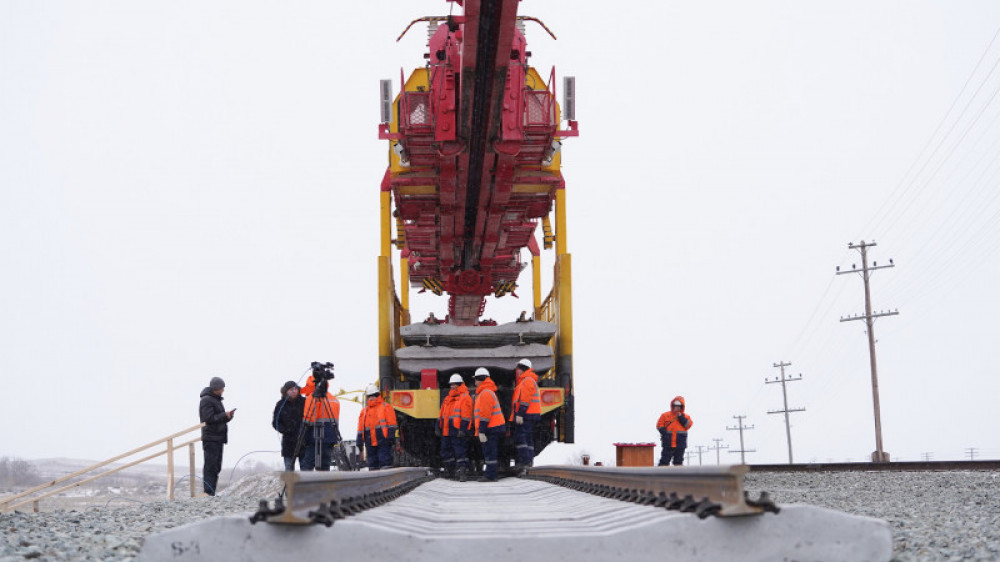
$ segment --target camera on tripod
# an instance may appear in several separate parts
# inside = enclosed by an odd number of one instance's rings
[[[316,362],[312,362],[311,365],[312,373],[314,380],[318,383],[322,381],[328,381],[335,378],[334,371],[334,364],[329,362],[324,363]]]
[[[311,364],[313,382],[315,386],[313,397],[326,397],[328,386],[329,381],[335,378],[334,371],[334,364],[329,362],[323,363],[313,361]]]

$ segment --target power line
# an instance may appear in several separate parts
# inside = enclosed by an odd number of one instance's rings
[[[789,413],[796,412],[805,411],[805,408],[789,409],[788,406],[786,383],[803,380],[800,373],[797,378],[786,378],[785,373],[785,367],[792,366],[790,362],[773,363],[773,367],[781,369],[781,377],[774,380],[769,380],[765,379],[765,384],[780,383],[782,387],[784,409],[778,410],[768,411],[768,414],[784,413],[788,450],[788,463],[793,465],[793,457],[790,427]]]
[[[880,222],[884,221],[888,213],[887,207],[896,199],[901,199],[912,186],[904,187],[911,172],[923,158],[926,151],[948,119],[958,102],[962,97],[1000,33],[1000,28],[998,28],[960,91],[945,114],[897,185],[865,227],[866,231],[876,230]],[[945,142],[958,123],[965,115],[971,103],[996,69],[1000,59],[999,57],[989,72],[976,89],[947,132],[940,139],[937,145],[916,174],[910,179],[909,183],[913,184]],[[881,219],[875,220],[881,215]]]
[[[865,294],[865,314],[846,317],[841,317],[840,322],[864,319],[866,321],[869,349],[876,437],[876,450],[873,456],[873,462],[889,462],[888,454],[884,452],[882,440],[879,395],[878,391],[877,364],[874,345],[875,341],[873,326],[875,318],[885,316],[898,315],[898,310],[892,311],[883,311],[873,314],[871,308],[870,283],[870,274],[875,270],[894,267],[892,258],[889,265],[877,266],[877,262],[873,262],[872,268],[868,266],[867,255],[867,248],[876,246],[875,241],[867,243],[863,241],[859,244],[849,243],[849,248],[856,249],[860,252],[862,260],[862,269],[858,271],[852,263],[852,271],[840,271],[838,266],[836,275],[851,273],[861,273],[863,277]]]
[[[968,456],[970,460],[975,460],[975,458],[978,453],[978,449],[976,448],[966,448],[966,456]]]

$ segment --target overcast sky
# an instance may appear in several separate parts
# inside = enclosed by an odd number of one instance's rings
[[[873,307],[901,312],[876,323],[884,444],[895,460],[935,459],[1000,458],[992,414],[1000,389],[997,375],[1000,260],[1000,68],[1000,3],[991,1],[641,2],[617,3],[524,0],[519,13],[541,18],[559,38],[557,42],[529,23],[528,46],[541,73],[577,76],[580,135],[562,148],[573,259],[577,444],[549,448],[539,461],[561,463],[585,450],[596,460],[614,461],[613,443],[657,441],[655,420],[677,393],[687,398],[693,448],[723,443],[722,462],[739,461],[735,415],[745,415],[747,462],[786,462],[787,452],[782,404],[774,362],[788,361],[802,380],[788,385],[792,438],[796,461],[861,461],[875,449],[871,383],[863,322],[839,322],[839,317],[864,312],[861,277],[833,273],[861,260],[847,243],[876,240],[871,259],[897,266],[873,274]],[[225,458],[277,462],[278,441],[268,422],[282,382],[299,379],[312,360],[336,363],[335,388],[360,389],[377,377],[376,258],[379,240],[378,189],[386,164],[386,143],[377,139],[378,81],[423,64],[426,26],[417,26],[398,44],[394,39],[413,18],[448,13],[439,0],[358,2],[162,1],[0,1],[0,456],[103,459],[197,423],[198,394],[216,374],[227,380],[226,405],[238,408]],[[505,322],[531,306],[530,276],[524,276],[520,300],[490,301],[485,315]],[[445,299],[415,298],[413,316],[444,315]],[[347,403],[341,417],[352,433],[360,407]]]

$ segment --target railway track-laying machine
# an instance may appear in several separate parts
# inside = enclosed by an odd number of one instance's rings
[[[567,244],[565,183],[561,170],[561,141],[578,134],[574,111],[575,80],[563,78],[563,104],[557,103],[555,68],[545,76],[530,65],[524,27],[534,22],[555,38],[539,19],[517,15],[519,0],[449,0],[462,14],[415,19],[403,34],[419,21],[428,23],[428,47],[423,65],[400,77],[401,88],[395,93],[391,80],[382,80],[379,138],[388,141],[388,166],[381,184],[381,249],[378,262],[379,376],[382,391],[396,411],[401,435],[397,457],[400,464],[437,465],[437,444],[433,429],[452,374],[459,373],[474,392],[473,373],[478,366],[490,369],[508,420],[516,362],[530,358],[539,377],[542,418],[535,431],[536,454],[553,441],[574,442],[571,259]],[[531,263],[532,310],[502,323],[484,319],[487,297],[515,296],[523,271]],[[410,320],[410,288],[447,298],[447,316]],[[551,292],[542,298],[542,251],[554,251]],[[501,460],[514,456],[510,443],[500,449]]]

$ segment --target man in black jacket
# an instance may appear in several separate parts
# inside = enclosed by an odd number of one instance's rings
[[[208,387],[204,388],[200,396],[199,416],[201,422],[207,424],[201,428],[201,433],[204,455],[203,476],[204,492],[211,496],[216,495],[216,488],[222,465],[223,453],[223,446],[227,441],[228,423],[233,419],[235,408],[226,412],[222,405],[222,395],[225,389],[225,382],[219,377],[213,377]]]
[[[272,420],[272,426],[282,434],[281,451],[286,471],[294,471],[295,462],[298,457],[301,469],[302,457],[305,452],[304,447],[297,456],[295,450],[302,425],[305,399],[301,396],[299,386],[293,381],[287,381],[281,388],[282,398],[276,403]]]

